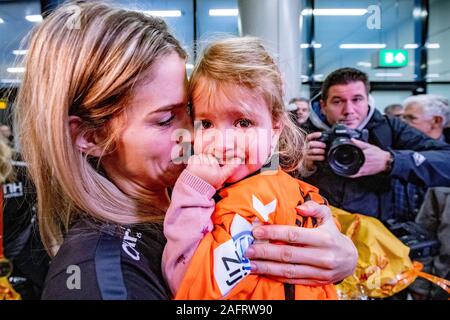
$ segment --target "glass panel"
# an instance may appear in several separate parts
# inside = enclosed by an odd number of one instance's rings
[[[450,51],[450,20],[448,15],[450,11],[450,1],[446,0],[430,0],[429,33],[428,65],[427,82],[440,81],[450,81],[450,60],[447,55]]]
[[[306,82],[311,80],[309,76],[312,71],[311,53],[310,46],[314,44],[309,43],[309,39],[311,32],[312,15],[300,15],[300,22],[299,20],[300,28],[300,49],[299,49],[301,65],[301,81]],[[308,4],[311,1],[301,0],[301,6],[302,10],[309,9]]]
[[[192,46],[194,38],[194,29],[193,0],[136,0],[132,1],[128,0],[114,0],[113,3],[125,8],[133,10],[148,11],[153,11],[149,14],[160,15],[170,27],[177,38],[182,44],[185,49],[188,52],[189,56],[187,67],[189,68],[193,60],[193,53]]]
[[[197,0],[197,36],[199,40],[205,40],[218,33],[226,33],[226,34],[238,36],[239,33],[238,28],[238,18],[237,13],[238,5],[237,0]],[[217,11],[217,9],[231,9],[233,10],[221,11]]]
[[[40,1],[25,1],[15,2],[9,1],[8,3],[0,2],[0,87],[15,87],[19,85],[22,78],[24,69],[21,61],[26,48],[21,46],[22,40],[27,35],[34,25],[38,23],[41,11]]]
[[[341,11],[341,15],[320,15],[328,12],[315,12],[315,41],[317,47],[315,51],[316,74],[315,78],[318,82],[335,69],[348,66],[359,68],[369,74],[371,81],[405,82],[414,80],[414,50],[409,50],[409,63],[406,67],[398,68],[381,69],[375,68],[373,59],[380,49],[404,49],[405,45],[414,43],[414,24],[412,16],[414,1],[406,0],[385,0],[375,2],[371,0],[349,0],[336,2],[335,0],[316,0],[315,9],[333,9],[338,8],[347,10]],[[347,9],[360,9],[350,11]]]
[[[382,113],[384,113],[384,108],[389,105],[395,103],[402,104],[403,101],[408,97],[412,95],[411,91],[401,91],[397,90],[399,91],[373,91],[371,94],[373,97],[375,101],[375,107]]]
[[[428,87],[428,93],[431,94],[435,94],[443,96],[450,100],[450,84],[429,84]]]

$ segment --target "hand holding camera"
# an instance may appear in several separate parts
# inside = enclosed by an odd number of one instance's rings
[[[316,170],[317,162],[322,162],[326,160],[331,169],[338,175],[351,178],[372,175],[385,171],[391,158],[391,154],[374,145],[367,143],[368,139],[368,134],[367,130],[357,130],[351,129],[341,124],[336,124],[330,130],[323,132],[315,132],[307,136],[308,148],[305,164],[307,170],[312,171]]]

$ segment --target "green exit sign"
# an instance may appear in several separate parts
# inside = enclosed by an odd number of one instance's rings
[[[408,51],[406,50],[394,50],[384,49],[379,51],[378,62],[379,60],[379,67],[390,67],[394,68],[403,67],[407,66],[409,61],[408,56]]]

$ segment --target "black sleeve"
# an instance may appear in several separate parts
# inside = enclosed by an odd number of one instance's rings
[[[102,295],[98,281],[106,281],[103,279],[96,279],[96,273],[95,266],[91,261],[77,265],[73,265],[48,278],[42,295],[42,299],[47,300],[99,300],[108,299]],[[124,263],[122,267],[123,282],[119,281],[113,283],[109,282],[108,285],[113,286],[124,293],[121,299],[132,300],[168,300],[169,298],[164,288],[157,277],[152,274],[145,274],[138,268],[132,264]],[[76,277],[79,270],[80,278]]]
[[[75,230],[66,238],[57,255],[53,258],[45,284],[42,299],[115,300],[165,300],[169,299],[162,275],[158,274],[163,246],[141,246],[141,239],[134,238],[136,242],[129,243],[115,233],[108,232],[106,227],[100,232],[91,232],[87,230]],[[152,233],[147,239],[143,237],[142,241],[149,241],[154,238]],[[134,233],[130,230],[126,239],[131,239]],[[146,251],[142,250],[143,247],[149,247]],[[136,254],[130,256],[130,251]]]
[[[55,274],[51,267],[47,277],[42,295],[42,300],[101,300],[101,297],[97,282],[95,278],[95,267],[93,263],[89,261],[85,263],[69,265]]]
[[[144,273],[138,268],[132,264],[126,263],[122,265],[122,270],[127,291],[127,300],[169,300],[169,297],[161,278],[160,278],[152,272]]]

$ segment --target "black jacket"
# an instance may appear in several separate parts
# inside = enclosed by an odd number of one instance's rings
[[[450,128],[445,128],[443,131],[443,133],[444,141],[449,144],[450,144]]]
[[[149,224],[137,226],[120,227],[115,225],[94,222],[85,218],[78,221],[71,228],[57,254],[52,260],[45,284],[42,299],[85,300],[168,300],[169,296],[161,271],[161,259],[166,240],[163,233],[161,224]]]
[[[4,205],[3,209],[4,227],[4,255],[13,263],[13,271],[11,277],[11,282],[16,291],[18,291],[24,300],[36,299],[40,298],[45,278],[49,265],[49,257],[46,252],[40,238],[34,205],[35,203],[35,190],[26,172],[26,164],[22,160],[20,154],[14,153],[13,161],[14,179],[3,184]]]
[[[397,118],[388,118],[370,106],[368,115],[358,129],[367,129],[369,133],[369,143],[391,152],[395,158],[390,174],[382,173],[376,175],[356,178],[347,178],[337,175],[324,163],[319,164],[316,172],[308,177],[302,177],[305,181],[319,188],[322,195],[326,197],[332,205],[354,213],[360,213],[386,220],[393,217],[393,200],[392,179],[395,178],[425,187],[436,186],[450,186],[450,145],[437,141],[426,136],[419,131]],[[319,110],[313,110],[308,120],[303,127],[308,133],[327,130],[329,126]]]

